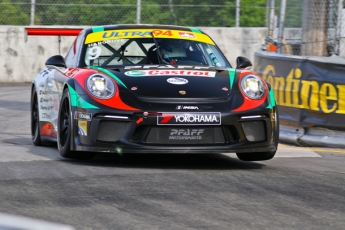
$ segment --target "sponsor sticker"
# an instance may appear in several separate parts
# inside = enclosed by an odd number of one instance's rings
[[[50,119],[48,120],[52,119],[52,118],[51,114],[47,113],[42,113],[42,119]]]
[[[180,85],[187,84],[188,82],[188,80],[183,78],[169,78],[168,77],[167,82],[171,84]]]
[[[92,114],[91,113],[87,113],[76,111],[75,114],[74,118],[78,120],[80,119],[83,120],[91,121],[92,117]]]
[[[87,136],[88,132],[87,134],[87,121],[85,120],[78,120],[78,134],[82,136]]]
[[[157,125],[220,125],[221,123],[221,115],[219,112],[201,113],[167,113],[161,112],[162,115],[157,117]]]
[[[125,75],[132,77],[136,77],[155,76],[187,76],[206,77],[215,77],[216,73],[215,71],[211,71],[193,70],[131,70],[133,71],[129,71],[125,72]]]
[[[53,106],[51,105],[47,106],[43,106],[41,103],[40,108],[42,110],[52,110],[53,108]]]
[[[201,140],[203,139],[204,129],[193,129],[188,128],[184,129],[171,129],[169,137],[169,140]]]
[[[145,69],[167,69],[165,68],[174,69],[195,69],[199,70],[203,69],[207,70],[215,67],[207,66],[199,66],[181,65],[176,66],[170,65],[133,65],[131,66],[125,66],[124,69],[140,69],[138,68]]]
[[[196,38],[194,34],[195,33],[189,32],[178,32],[179,36],[185,38]]]
[[[186,106],[178,105],[177,107],[176,105],[176,110],[197,110],[200,108],[197,106]]]
[[[85,44],[96,43],[105,41],[110,40],[124,39],[133,38],[152,38],[152,34],[156,38],[179,39],[190,40],[195,39],[201,42],[204,42],[210,44],[214,44],[211,38],[205,34],[195,34],[191,32],[176,30],[154,29],[146,29],[128,29],[116,30],[96,31],[87,35],[85,40]]]

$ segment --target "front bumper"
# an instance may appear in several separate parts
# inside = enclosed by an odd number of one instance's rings
[[[84,112],[92,115],[92,119],[88,120],[76,119],[74,123],[74,133],[72,150],[77,151],[105,152],[116,153],[217,153],[234,152],[238,153],[245,152],[267,152],[276,151],[278,140],[276,132],[276,121],[272,115],[275,111],[272,109],[267,109],[260,111],[253,111],[246,113],[239,114],[227,113],[220,113],[221,122],[216,125],[209,124],[205,125],[200,124],[196,125],[189,124],[171,125],[158,125],[157,121],[160,114],[156,113],[145,116],[141,112],[136,114],[123,112],[114,114],[114,111],[104,111],[102,112],[91,110]],[[84,132],[79,131],[82,125]]]

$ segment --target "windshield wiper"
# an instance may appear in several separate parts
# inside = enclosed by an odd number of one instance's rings
[[[159,49],[159,46],[152,32],[151,31],[151,35],[156,46],[156,52],[157,50],[156,54],[157,52],[157,57],[159,64],[163,64],[163,59]]]

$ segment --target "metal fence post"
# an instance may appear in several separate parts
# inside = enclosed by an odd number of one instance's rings
[[[275,11],[274,13],[275,9],[275,0],[270,0],[270,10],[268,26],[268,32],[267,37],[273,39],[274,29],[274,19]]]
[[[281,50],[283,42],[283,33],[285,17],[286,5],[286,0],[281,0],[280,15],[279,23],[278,38],[278,45],[277,49],[278,53],[281,53]]]
[[[345,52],[343,42],[342,44],[343,24],[342,22],[343,18],[343,0],[338,0],[338,12],[336,32],[336,39],[335,37],[336,45],[335,43],[336,51],[335,49],[336,54],[340,56],[344,56]]]
[[[137,16],[136,14],[137,18],[136,17],[137,24],[139,24],[141,23],[141,0],[137,0]]]
[[[239,27],[240,17],[240,0],[236,0],[236,27]]]
[[[35,11],[35,0],[31,0],[31,6],[30,21],[30,25],[34,25]]]

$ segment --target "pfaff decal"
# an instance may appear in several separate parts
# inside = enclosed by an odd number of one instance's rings
[[[169,137],[170,140],[201,140],[203,139],[204,129],[171,129],[171,131]]]

